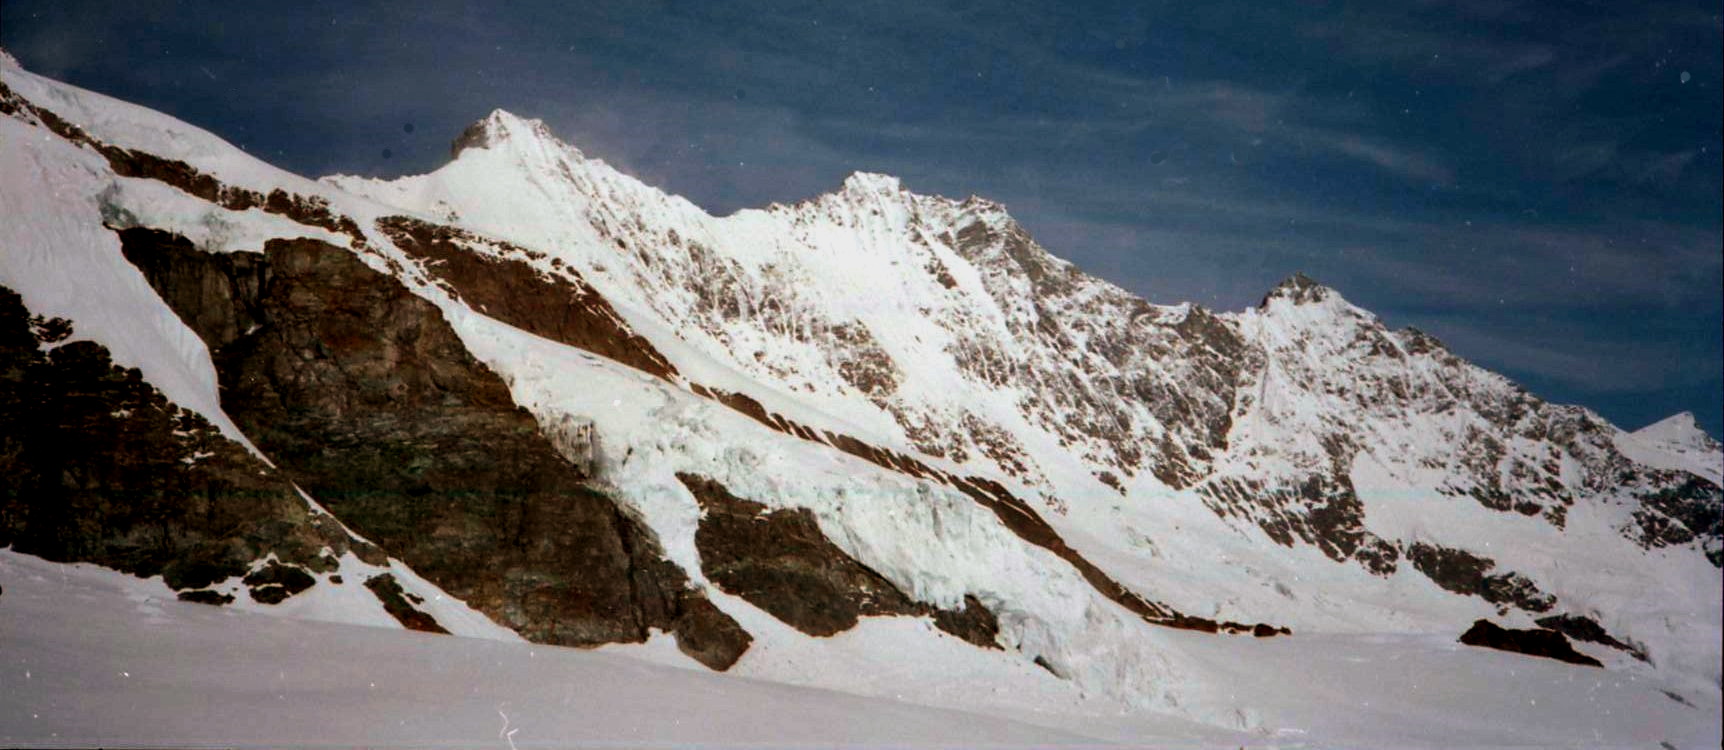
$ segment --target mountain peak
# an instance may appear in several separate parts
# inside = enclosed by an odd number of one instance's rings
[[[485,117],[468,126],[452,143],[450,150],[451,158],[456,158],[468,148],[488,149],[505,142],[514,141],[548,143],[567,146],[554,135],[541,119],[524,118],[499,108],[494,110]]]
[[[23,69],[18,60],[2,47],[0,47],[0,67],[16,68]]]
[[[1677,426],[1689,429],[1698,429],[1697,420],[1694,414],[1690,411],[1681,411],[1662,420],[1656,424],[1667,424],[1673,426]]]
[[[855,171],[845,178],[843,185],[843,190],[848,193],[867,194],[893,194],[903,191],[903,187],[899,178],[890,175],[860,171]]]
[[[1266,307],[1273,299],[1286,299],[1296,305],[1324,301],[1334,295],[1334,291],[1300,272],[1296,272],[1280,282],[1268,292],[1260,304],[1259,308]]]
[[[1683,411],[1633,432],[1636,436],[1662,442],[1692,445],[1703,445],[1709,442],[1715,442],[1699,425],[1694,414],[1689,411]]]

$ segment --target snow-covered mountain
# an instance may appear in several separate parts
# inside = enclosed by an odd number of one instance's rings
[[[1719,734],[1724,451],[1684,414],[1631,434],[1580,407],[1549,404],[1413,329],[1392,330],[1330,288],[1294,275],[1244,312],[1152,304],[1048,254],[997,202],[915,195],[891,177],[857,173],[827,196],[717,217],[586,156],[535,121],[496,111],[462,133],[439,171],[387,182],[340,175],[313,181],[267,166],[195,126],[28,73],[0,60],[0,287],[0,378],[0,454],[9,480],[0,507],[0,545],[59,562],[91,562],[160,581],[181,598],[294,616],[576,646],[645,642],[648,654],[738,674],[1012,716],[1169,716],[1274,737],[1286,728],[1260,692],[1237,691],[1225,654],[1249,659],[1255,638],[1322,641],[1393,632],[1452,641],[1478,619],[1564,634],[1585,656],[1696,708],[1694,738]],[[1664,713],[1625,705],[1622,740]],[[1475,736],[1502,745],[1538,738],[1512,726]],[[1510,674],[1526,656],[1502,655],[1487,662]]]
[[[1692,413],[1682,412],[1631,433],[1614,435],[1620,451],[1639,462],[1660,468],[1691,473],[1706,478],[1716,484],[1724,482],[1724,468],[1717,459],[1722,449],[1719,442],[1699,428]]]

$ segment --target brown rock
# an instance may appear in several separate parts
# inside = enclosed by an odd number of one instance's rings
[[[811,512],[803,508],[770,510],[762,504],[739,498],[711,479],[690,474],[677,475],[699,502],[704,513],[695,537],[704,575],[723,591],[741,597],[802,632],[817,636],[830,636],[854,627],[861,616],[932,616],[937,627],[980,647],[997,648],[998,623],[994,616],[975,596],[966,596],[963,610],[942,610],[911,599],[882,576],[847,555],[823,535]]]
[[[563,268],[554,273],[536,269],[527,262],[543,256],[502,241],[480,237],[456,228],[432,224],[401,216],[379,218],[377,225],[402,250],[425,261],[427,270],[452,288],[471,307],[501,321],[543,337],[603,356],[668,380],[677,372],[673,366],[649,341],[635,333],[603,297],[574,270]]]
[[[1561,633],[1574,640],[1595,643],[1625,652],[1644,663],[1649,659],[1642,646],[1620,640],[1610,634],[1594,618],[1564,613],[1564,614],[1540,618],[1535,622],[1541,627]]]
[[[273,561],[245,576],[243,581],[251,590],[251,595],[254,600],[265,604],[276,604],[315,585],[315,579],[302,568]]]
[[[182,601],[220,606],[232,603],[235,599],[232,595],[207,589],[180,591],[177,598]]]
[[[318,552],[327,545],[339,554],[350,548],[346,534],[324,527],[287,480],[197,414],[171,403],[134,369],[115,367],[104,347],[89,341],[69,341],[44,354],[41,343],[67,340],[75,333],[66,321],[32,317],[17,294],[0,287],[0,546],[60,562],[90,562],[145,577],[159,575],[174,589],[200,589],[230,577],[246,574],[249,563],[272,553],[284,562],[318,569],[327,564]],[[192,594],[192,600],[220,603],[212,594]]]
[[[1459,638],[1459,642],[1468,645],[1478,646],[1549,658],[1580,665],[1603,667],[1598,660],[1574,650],[1566,637],[1555,631],[1542,629],[1520,630],[1503,628],[1487,620],[1479,619]]]
[[[1445,590],[1465,595],[1474,595],[1494,604],[1517,607],[1530,612],[1547,612],[1555,606],[1555,597],[1541,591],[1532,581],[1517,573],[1489,573],[1496,567],[1493,560],[1460,550],[1418,542],[1407,548],[1407,558],[1415,568]]]
[[[423,632],[443,634],[449,633],[433,617],[417,608],[392,574],[384,573],[365,580],[364,586],[374,594],[390,615],[408,629]]]
[[[681,617],[689,595],[682,571],[662,560],[655,538],[558,455],[531,415],[516,405],[502,379],[474,359],[435,307],[342,249],[313,240],[270,241],[261,253],[203,254],[182,238],[146,229],[120,231],[124,251],[174,310],[209,344],[219,374],[224,408],[263,451],[343,522],[388,550],[444,590],[536,642],[581,646],[645,640],[651,628],[714,627],[713,632],[684,640],[737,641],[719,617]]]

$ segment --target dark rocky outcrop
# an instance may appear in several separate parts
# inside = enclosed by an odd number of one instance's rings
[[[936,626],[975,645],[997,649],[998,624],[993,614],[973,596],[967,596],[962,610],[941,610],[910,598],[882,576],[846,554],[823,535],[808,509],[774,509],[737,497],[716,481],[688,473],[677,476],[695,497],[704,512],[696,536],[703,574],[723,591],[741,597],[802,632],[816,636],[830,636],[853,628],[862,616],[932,616]]]
[[[184,162],[106,143],[49,110],[18,96],[0,82],[0,114],[22,118],[37,123],[70,142],[92,149],[107,160],[112,170],[120,176],[154,180],[233,211],[242,211],[254,208],[282,216],[304,225],[322,228],[348,236],[357,247],[365,245],[363,234],[351,218],[333,211],[322,197],[296,195],[277,188],[269,193],[228,185]]]
[[[451,159],[458,158],[462,152],[469,148],[487,149],[498,143],[499,137],[494,131],[490,117],[468,125],[450,144],[449,153]]]
[[[89,341],[67,341],[74,333],[68,321],[31,317],[18,294],[0,287],[0,546],[58,562],[90,562],[145,577],[160,575],[172,589],[200,589],[247,572],[250,562],[268,556],[312,570],[330,570],[336,561],[319,553],[326,545],[339,554],[358,545],[330,519],[315,513],[284,478],[197,414],[172,403],[133,369],[114,365],[106,348]],[[190,600],[218,603],[220,595],[187,592]]]
[[[199,589],[178,592],[178,599],[182,601],[220,606],[232,603],[235,599],[232,595],[208,589]]]
[[[424,262],[426,270],[472,308],[528,332],[603,356],[668,380],[677,371],[651,343],[634,332],[605,299],[572,268],[562,267],[555,273],[535,269],[528,261],[545,257],[502,241],[483,238],[459,229],[400,216],[380,218],[376,224],[398,248]]]
[[[677,632],[681,641],[702,645],[689,653],[715,669],[726,669],[746,648],[750,638],[736,624],[702,606],[680,569],[663,559],[653,535],[559,456],[530,414],[516,405],[502,380],[472,357],[437,308],[343,249],[312,240],[272,240],[258,253],[204,254],[179,236],[146,229],[120,231],[124,254],[209,347],[217,368],[224,407],[251,439],[291,477],[352,528],[381,545],[440,588],[535,642],[580,646],[644,640],[653,628]]]
[[[1620,640],[1610,634],[1593,618],[1565,613],[1541,618],[1535,621],[1541,627],[1561,633],[1574,640],[1599,644],[1622,651],[1643,662],[1649,661],[1643,646]]]
[[[1258,304],[1259,309],[1266,309],[1273,299],[1286,299],[1297,305],[1316,303],[1327,299],[1331,292],[1328,288],[1301,272],[1296,272],[1273,287]]]
[[[1199,492],[1208,508],[1221,516],[1253,520],[1275,542],[1290,547],[1299,541],[1315,546],[1331,559],[1340,562],[1354,559],[1375,575],[1388,576],[1396,571],[1400,554],[1395,547],[1369,531],[1364,524],[1364,508],[1344,470],[1311,474],[1292,487],[1267,487],[1259,480],[1230,477],[1221,478],[1201,486]]]
[[[1686,544],[1699,539],[1706,558],[1716,567],[1724,567],[1724,491],[1716,484],[1702,477],[1684,472],[1666,471],[1655,473],[1660,488],[1640,496],[1640,506],[1633,513],[1639,543],[1647,549]]]
[[[1540,613],[1550,611],[1555,606],[1555,598],[1539,589],[1532,581],[1517,573],[1490,573],[1496,566],[1495,561],[1461,550],[1417,542],[1407,548],[1406,555],[1415,568],[1443,589],[1460,594],[1477,596],[1500,607],[1514,606],[1529,612]]]
[[[1073,548],[1031,507],[998,482],[980,477],[962,477],[936,469],[912,456],[875,446],[845,434],[828,431],[817,431],[767,409],[756,400],[744,394],[707,387],[694,382],[690,389],[696,394],[720,402],[772,429],[810,441],[825,444],[885,469],[918,478],[940,482],[958,490],[995,514],[1008,529],[1025,541],[1054,553],[1074,566],[1098,592],[1153,624],[1214,633],[1219,632],[1241,633],[1265,631],[1270,635],[1291,633],[1287,628],[1261,624],[1225,623],[1181,613],[1167,605],[1152,601],[1126,588]]]
[[[987,648],[997,648],[999,629],[998,619],[991,610],[987,609],[975,596],[966,594],[963,608],[955,610],[947,609],[935,609],[931,615],[937,628],[975,645]]]
[[[702,590],[683,591],[679,601],[675,632],[678,648],[692,658],[714,669],[723,670],[734,664],[748,649],[753,640],[752,636],[733,619],[710,601]]]
[[[392,574],[385,573],[369,578],[364,584],[377,598],[388,613],[409,630],[441,634],[449,633],[432,616],[417,608],[415,604],[423,603],[421,598],[404,591]]]
[[[253,600],[265,604],[277,604],[289,597],[308,589],[316,583],[315,579],[303,569],[297,566],[285,565],[275,561],[271,561],[243,577],[243,583],[250,588],[250,593]]]
[[[1225,448],[1245,346],[1235,326],[1196,305],[1178,322],[1163,321],[1146,302],[1080,273],[1075,267],[1046,253],[1000,206],[974,198],[962,206],[968,216],[940,239],[980,270],[985,292],[1001,306],[1014,339],[1030,345],[1011,354],[988,342],[965,340],[948,349],[961,371],[981,383],[997,386],[1011,384],[1036,394],[1018,403],[1025,418],[1059,437],[1068,449],[1096,465],[1131,476],[1146,470],[1174,489],[1189,487],[1207,476],[1214,452]],[[1145,412],[1169,431],[1153,438]],[[1038,352],[1065,353],[1049,357]]]
[[[1543,657],[1580,665],[1603,667],[1600,661],[1576,651],[1563,634],[1552,630],[1542,629],[1517,630],[1504,628],[1484,619],[1479,619],[1459,639],[1459,643]]]

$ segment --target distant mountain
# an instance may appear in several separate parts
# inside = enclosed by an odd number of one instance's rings
[[[1640,462],[1671,470],[1687,471],[1705,478],[1717,484],[1724,480],[1724,469],[1718,460],[1721,450],[1720,443],[1702,430],[1691,412],[1682,412],[1624,436],[1618,436],[1620,450]]]
[[[682,653],[711,669],[874,694],[953,702],[967,672],[1011,688],[989,705],[1170,712],[1239,729],[1265,729],[1246,706],[1210,702],[1218,677],[1174,629],[1245,639],[1327,633],[1438,633],[1456,639],[1478,619],[1560,633],[1592,660],[1717,702],[1721,678],[1724,449],[1683,414],[1630,434],[1583,408],[1548,403],[1413,329],[1392,330],[1330,288],[1295,274],[1243,312],[1149,303],[1046,252],[997,202],[916,195],[889,176],[857,173],[828,195],[717,218],[586,156],[538,123],[498,110],[461,133],[442,169],[393,181],[289,175],[173,118],[36,76],[4,60],[0,104],[0,358],[0,545],[58,562],[90,562],[162,581],[186,599],[296,616],[585,647],[673,636]],[[871,630],[882,617],[923,626]]]

